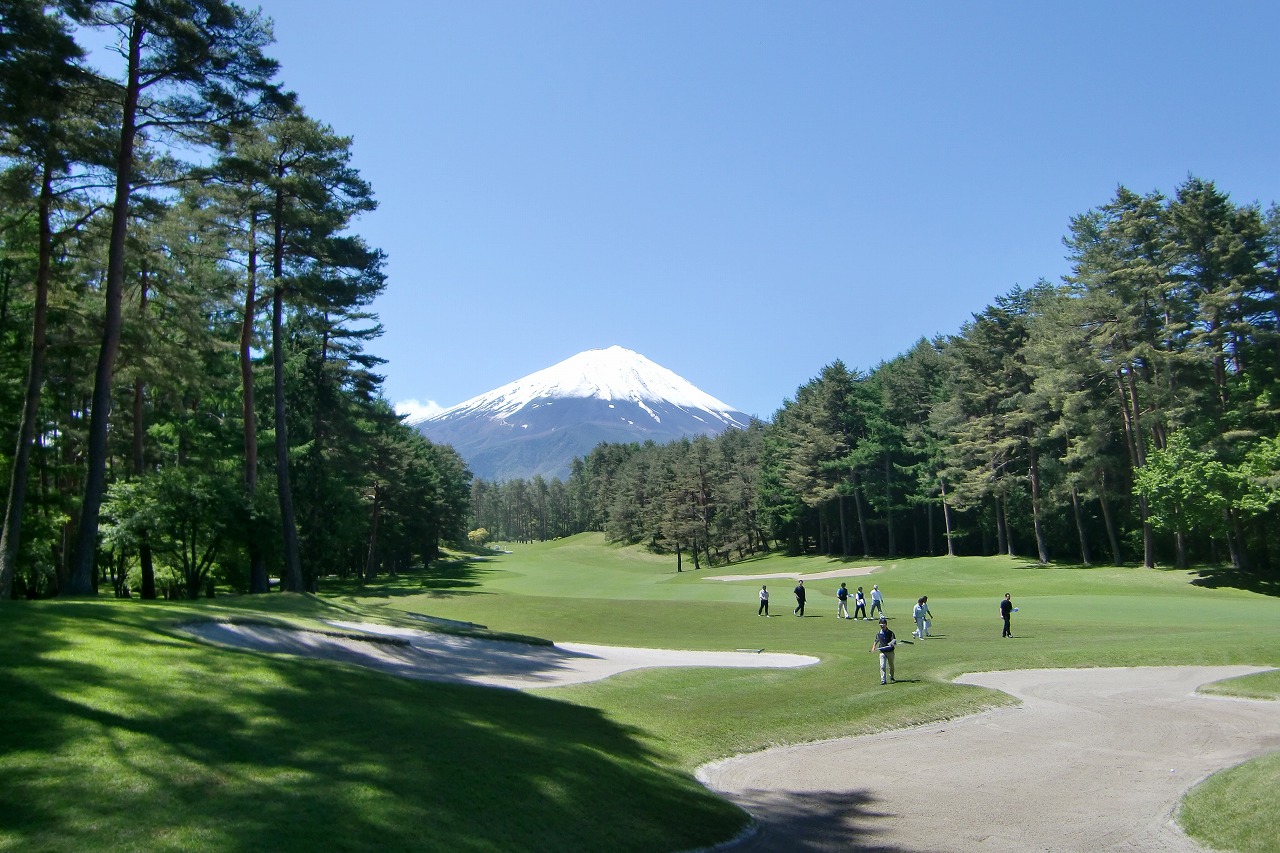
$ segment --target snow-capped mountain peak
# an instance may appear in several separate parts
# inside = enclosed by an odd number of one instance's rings
[[[470,399],[423,421],[443,421],[460,414],[483,411],[496,418],[505,418],[538,401],[572,398],[592,398],[607,401],[625,401],[638,405],[656,419],[661,417],[644,405],[645,401],[666,403],[687,410],[703,410],[737,427],[746,423],[734,408],[704,392],[672,371],[631,350],[615,345],[608,348],[584,351],[550,367],[537,371],[511,383]]]
[[[699,435],[715,435],[727,429],[748,427],[750,417],[703,391],[675,373],[624,347],[614,346],[581,353],[426,418],[411,422],[433,441],[452,445],[476,475],[489,480],[524,478],[536,475],[567,477],[573,457],[585,456],[600,442],[668,441]]]

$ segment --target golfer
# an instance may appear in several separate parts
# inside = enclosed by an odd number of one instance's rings
[[[896,681],[894,667],[894,658],[896,643],[895,633],[887,625],[887,619],[882,616],[879,621],[879,630],[874,638],[871,651],[879,651],[881,682],[884,686],[887,682]]]
[[[758,615],[769,616],[769,594],[767,590],[767,586],[762,585],[762,587],[759,593],[759,602]]]
[[[913,609],[913,619],[918,627],[912,631],[912,636],[923,639],[925,635],[925,631],[927,607],[925,597],[920,597]]]
[[[803,585],[803,580],[799,580],[796,587],[794,589],[794,593],[797,603],[793,613],[798,616],[803,617],[804,613],[806,598],[806,591]]]
[[[855,596],[855,609],[853,617],[856,621],[860,618],[867,619],[866,603],[862,587],[858,587]]]
[[[836,594],[838,601],[837,618],[849,619],[849,615],[847,605],[849,592],[848,592],[846,584],[842,582]]]
[[[878,585],[873,585],[870,595],[871,599],[871,607],[870,612],[871,618],[874,618],[878,609],[881,617],[884,618],[883,598],[881,593],[878,588]]]
[[[1003,623],[1002,638],[1011,638],[1011,614],[1014,608],[1011,601],[1011,593],[1006,593],[1003,600],[1000,603],[999,608]]]

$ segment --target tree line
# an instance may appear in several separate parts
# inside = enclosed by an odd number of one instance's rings
[[[674,556],[677,569],[717,564],[764,551],[878,557],[956,554],[1008,554],[1048,560],[1187,566],[1194,562],[1226,564],[1243,571],[1274,571],[1280,562],[1280,208],[1236,204],[1211,182],[1191,176],[1170,196],[1119,189],[1110,201],[1073,219],[1064,242],[1072,270],[1061,282],[1014,288],[968,320],[957,334],[920,340],[912,349],[863,373],[835,360],[783,402],[770,423],[665,445],[606,444],[574,462],[567,482],[472,483],[472,525],[499,539],[544,539],[590,530]]]
[[[468,511],[470,473],[458,455],[405,426],[381,394],[380,360],[364,349],[382,330],[369,305],[385,288],[384,255],[351,230],[357,217],[376,208],[372,190],[351,164],[351,140],[311,116],[276,79],[270,21],[225,0],[0,0],[0,408],[8,437],[0,451],[10,476],[0,548],[0,598],[95,594],[108,581],[118,595],[194,597],[222,582],[252,593],[265,592],[274,576],[287,591],[313,591],[324,576],[366,578],[437,557],[441,542],[463,538]],[[112,70],[96,69],[78,38],[103,40]]]

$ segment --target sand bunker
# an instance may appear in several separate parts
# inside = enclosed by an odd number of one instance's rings
[[[494,641],[364,623],[332,622],[334,629],[389,638],[395,642],[379,642],[345,636],[256,625],[206,622],[183,626],[186,631],[207,640],[234,647],[310,656],[356,664],[405,677],[513,688],[551,687],[599,680],[627,670],[654,667],[732,667],[765,668],[808,666],[820,661],[814,656],[750,651],[690,651],[632,648],[570,643],[546,645]]]
[[[718,575],[704,576],[702,580],[727,581],[747,581],[751,580],[785,578],[805,581],[869,575],[881,568],[877,566],[845,568],[807,574],[785,573],[776,573],[741,575]]]
[[[749,810],[758,820],[759,832],[723,850],[764,851],[1202,851],[1182,833],[1172,818],[1178,802],[1193,785],[1212,773],[1280,748],[1280,707],[1275,703],[1195,695],[1200,684],[1263,670],[1242,666],[1020,671],[970,674],[957,681],[1003,690],[1024,703],[949,722],[867,736],[770,750],[708,765],[698,773],[701,781]]]

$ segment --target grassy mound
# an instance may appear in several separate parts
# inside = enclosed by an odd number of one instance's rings
[[[5,688],[0,694],[0,850],[45,851],[124,850],[425,850],[494,851],[553,849],[666,850],[708,844],[734,834],[745,821],[740,811],[708,793],[628,730],[597,710],[520,692],[408,681],[348,667],[285,657],[219,650],[175,632],[175,625],[212,609],[206,606],[146,605],[105,601],[22,604],[3,610],[8,641],[0,672]],[[290,616],[326,609],[301,598],[291,597]],[[218,607],[218,616],[234,615],[234,608]]]

